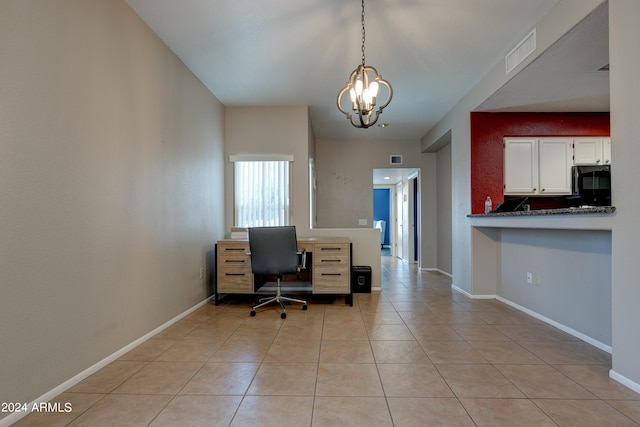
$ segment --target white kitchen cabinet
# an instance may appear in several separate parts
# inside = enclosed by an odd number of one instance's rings
[[[504,195],[535,195],[538,187],[538,159],[537,142],[535,138],[504,138]]]
[[[573,144],[573,165],[607,165],[611,163],[611,141],[610,137],[575,137]]]
[[[509,137],[504,139],[504,195],[566,195],[571,194],[572,138],[529,138]]]
[[[567,195],[571,194],[571,169],[572,163],[571,138],[542,138],[538,140],[539,195]]]

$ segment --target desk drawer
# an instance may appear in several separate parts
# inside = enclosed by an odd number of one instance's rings
[[[253,279],[253,275],[250,267],[225,267],[218,270],[218,278],[217,289],[219,293],[254,293]]]
[[[227,241],[218,245],[219,256],[232,255],[230,254],[236,255],[240,254],[241,255],[246,255],[249,251],[249,242],[245,241],[231,242]]]
[[[332,267],[339,268],[343,266],[347,266],[350,264],[349,259],[349,244],[315,244],[313,251],[313,262],[314,268],[323,267]]]
[[[218,268],[235,267],[247,267],[250,269],[251,265],[251,261],[249,256],[245,255],[237,254],[226,254],[218,257]]]
[[[312,282],[313,288],[313,293],[350,293],[350,272],[348,264],[341,266],[329,266],[315,267],[313,270],[313,278]]]
[[[348,268],[350,263],[348,255],[323,255],[321,259],[313,258],[313,268],[334,268],[339,269],[343,267]]]
[[[315,244],[313,249],[314,255],[317,259],[321,259],[325,256],[349,256],[349,244],[331,244],[321,243]]]

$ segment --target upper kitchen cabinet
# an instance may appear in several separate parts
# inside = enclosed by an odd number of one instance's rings
[[[575,137],[573,145],[573,165],[607,165],[611,163],[611,141],[610,137]]]
[[[528,138],[510,137],[504,139],[504,195],[571,195],[572,138]]]
[[[536,139],[530,138],[504,138],[504,195],[536,194],[538,186],[538,158],[537,143]]]

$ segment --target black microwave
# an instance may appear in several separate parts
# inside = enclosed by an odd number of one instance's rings
[[[580,199],[580,204],[599,206],[611,206],[611,165],[593,166],[588,166],[572,166],[572,190],[573,196]]]

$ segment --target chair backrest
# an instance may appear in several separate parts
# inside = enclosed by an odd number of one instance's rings
[[[279,275],[292,273],[296,273],[298,265],[297,243],[295,226],[281,226],[277,227],[253,227],[248,229],[249,244],[250,248],[252,272],[255,274],[262,274]]]

